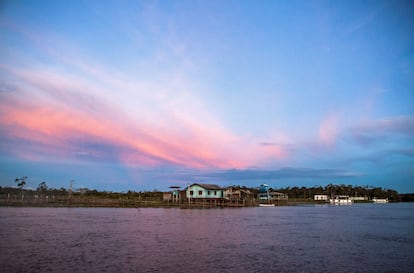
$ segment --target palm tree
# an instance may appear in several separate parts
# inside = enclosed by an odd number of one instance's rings
[[[26,184],[27,176],[25,176],[21,178],[17,178],[16,177],[15,182],[20,189],[23,189]]]
[[[21,178],[17,178],[16,177],[15,182],[20,189],[21,190],[22,200],[23,202],[24,197],[23,193],[23,189],[26,184],[26,181],[28,177],[26,176],[25,176]]]
[[[37,191],[42,192],[46,192],[48,190],[48,186],[47,186],[45,181],[44,181],[40,183],[37,188]]]

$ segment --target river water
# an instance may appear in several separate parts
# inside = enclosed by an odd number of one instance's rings
[[[356,204],[348,206],[319,205],[315,206],[293,206],[265,208],[181,209],[147,208],[133,209],[101,208],[0,208],[0,272],[7,272],[414,272],[414,203],[398,203],[394,204]]]

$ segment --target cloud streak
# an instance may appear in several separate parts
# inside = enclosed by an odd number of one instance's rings
[[[335,169],[298,168],[292,168],[283,168],[275,170],[247,169],[242,170],[236,169],[227,170],[212,172],[195,173],[187,172],[184,174],[177,174],[174,178],[181,180],[189,177],[196,181],[256,181],[256,183],[261,183],[260,181],[284,179],[319,179],[324,181],[332,179],[339,179],[354,178],[362,176],[362,173],[347,170]]]
[[[348,130],[354,142],[360,145],[371,145],[379,141],[384,140],[393,136],[398,136],[410,138],[414,138],[414,116],[397,116],[395,117],[390,117],[376,120],[372,121],[362,122],[356,126],[352,127]]]

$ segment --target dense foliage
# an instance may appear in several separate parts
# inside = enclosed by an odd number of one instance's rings
[[[391,201],[400,201],[400,196],[397,191],[390,189],[384,189],[380,187],[361,186],[343,185],[345,184],[336,185],[330,184],[324,187],[320,186],[309,187],[311,188],[303,187],[289,187],[278,189],[277,191],[288,194],[289,198],[313,198],[314,195],[321,194],[325,194],[329,196],[338,195],[344,195],[364,197],[373,198],[373,197],[382,198],[387,198]]]
[[[382,198],[387,198],[391,201],[402,201],[400,194],[396,191],[391,189],[384,189],[380,187],[362,186],[358,186],[346,185],[342,184],[338,185],[329,184],[324,187],[320,186],[308,187],[298,187],[272,188],[269,190],[284,193],[288,195],[290,199],[294,198],[307,199],[313,199],[314,195],[325,194],[329,196],[340,195],[344,195],[373,198],[373,197]],[[249,188],[241,186],[235,186],[233,187],[247,189],[254,193],[258,193],[258,188]],[[409,200],[408,196],[403,200]]]
[[[118,192],[104,191],[92,190],[85,188],[80,188],[72,191],[71,196],[74,198],[89,198],[87,197],[99,198],[118,199],[120,198],[128,200],[129,199],[137,199],[145,201],[146,200],[151,201],[162,200],[163,196],[163,192],[155,191],[137,192],[133,191],[123,192]],[[48,188],[43,185],[43,187],[39,187],[35,190],[28,189],[24,189],[9,187],[0,187],[0,199],[4,199],[11,196],[12,197],[24,195],[27,197],[35,196],[44,196],[65,197],[69,196],[69,190],[64,188],[56,189],[52,188]]]

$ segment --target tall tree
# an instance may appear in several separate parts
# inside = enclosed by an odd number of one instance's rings
[[[17,178],[16,177],[15,182],[20,189],[21,190],[22,202],[24,198],[23,192],[23,189],[26,184],[27,176],[25,176],[21,178]]]
[[[46,192],[48,190],[48,186],[47,186],[45,181],[44,181],[40,183],[39,184],[37,188],[37,191],[42,192]]]
[[[25,176],[21,178],[17,178],[16,177],[15,182],[20,189],[22,190],[26,184],[26,181],[28,177],[26,176]]]

